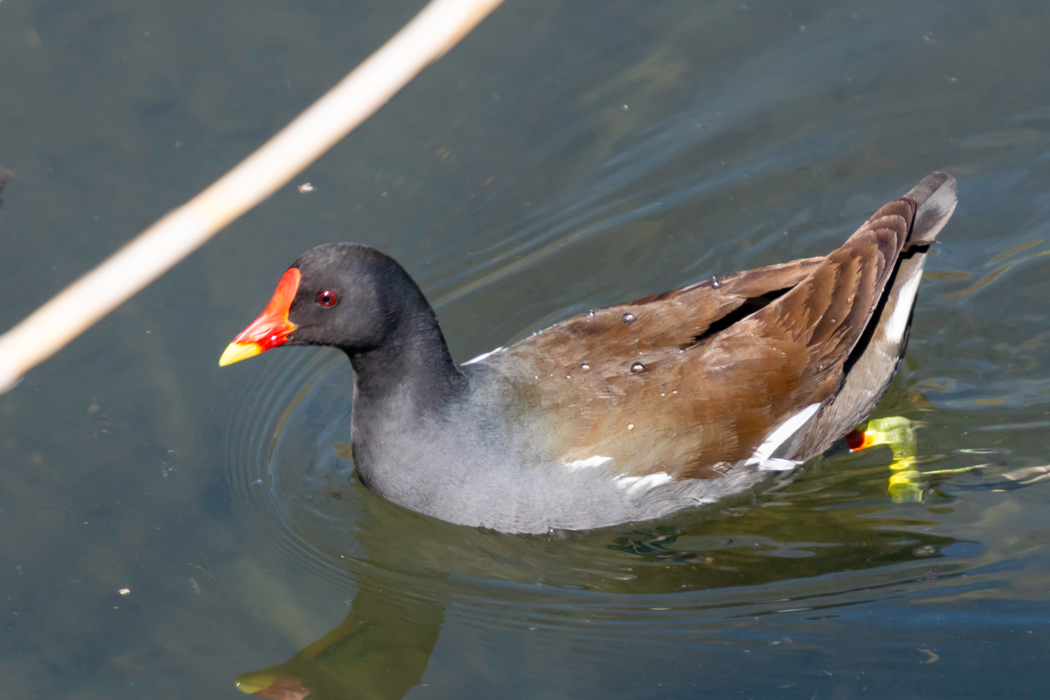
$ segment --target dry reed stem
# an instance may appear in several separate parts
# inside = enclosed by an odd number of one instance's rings
[[[433,0],[384,45],[264,145],[187,203],[163,217],[101,264],[56,295],[0,338],[0,392],[11,388],[23,374],[58,351],[63,346],[202,245],[218,231],[285,184],[376,111],[431,62],[442,56],[503,1],[499,0]]]

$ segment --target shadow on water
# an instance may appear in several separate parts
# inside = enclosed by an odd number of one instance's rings
[[[346,446],[338,440],[349,431],[350,366],[338,352],[284,354],[276,366],[277,378],[260,375],[251,386],[228,436],[225,464],[236,502],[263,518],[288,570],[306,570],[338,589],[357,591],[345,620],[284,663],[237,676],[239,689],[266,698],[400,698],[420,682],[450,609],[473,628],[526,631],[544,629],[547,634],[599,645],[630,632],[666,644],[703,647],[725,643],[715,639],[726,631],[750,626],[764,616],[790,613],[833,618],[841,608],[902,596],[919,585],[927,589],[960,576],[961,566],[941,554],[959,541],[936,533],[937,521],[890,516],[887,508],[885,455],[832,457],[812,465],[800,476],[739,500],[649,524],[584,533],[555,533],[545,536],[511,536],[448,524],[406,510],[375,496],[354,481]]]

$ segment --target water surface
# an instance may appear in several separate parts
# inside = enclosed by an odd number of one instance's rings
[[[293,696],[398,698],[967,697],[1031,695],[1046,684],[1050,604],[1050,484],[1028,469],[1049,463],[1050,161],[1050,10],[1042,2],[588,2],[508,2],[492,18],[305,174],[0,397],[0,673],[6,697],[227,698],[279,678]],[[919,471],[980,469],[925,477],[922,501],[897,503],[888,496],[888,450],[819,459],[774,488],[723,506],[597,533],[520,538],[445,525],[390,505],[359,487],[347,457],[350,368],[333,350],[286,349],[219,371],[217,356],[265,303],[285,267],[309,246],[338,239],[376,245],[403,262],[435,304],[454,356],[461,361],[573,314],[709,277],[831,250],[879,205],[938,168],[960,179],[960,206],[928,262],[906,361],[875,415],[902,415],[918,423]],[[195,194],[306,106],[408,19],[422,2],[248,3],[0,2],[0,165],[15,172],[0,214],[0,322],[11,325],[164,212]]]

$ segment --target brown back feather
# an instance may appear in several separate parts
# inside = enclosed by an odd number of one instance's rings
[[[518,363],[512,390],[546,416],[545,444],[536,446],[545,461],[574,461],[599,455],[613,457],[616,472],[633,477],[663,471],[677,478],[719,477],[726,466],[749,458],[768,433],[800,408],[832,398],[843,380],[843,365],[868,323],[905,244],[915,210],[915,202],[906,197],[885,205],[839,248],[826,256],[743,272],[714,282],[710,280],[560,322],[492,357],[493,364]]]

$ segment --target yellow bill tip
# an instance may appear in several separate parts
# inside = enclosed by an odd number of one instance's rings
[[[262,349],[255,344],[239,343],[234,342],[230,344],[225,350],[219,360],[219,366],[223,367],[236,362],[252,357],[261,353]]]

